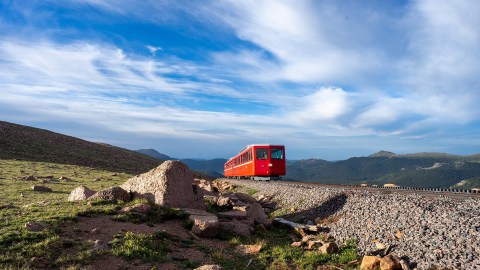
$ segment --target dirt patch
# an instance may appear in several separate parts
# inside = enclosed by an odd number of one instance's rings
[[[97,239],[107,243],[113,240],[115,235],[119,233],[132,232],[136,234],[140,234],[150,235],[156,232],[161,231],[178,238],[178,241],[172,241],[169,245],[170,252],[168,254],[171,259],[170,262],[160,264],[154,263],[144,263],[140,261],[128,261],[124,259],[113,255],[109,253],[99,256],[92,262],[84,266],[94,269],[151,269],[155,267],[158,269],[181,269],[180,265],[183,260],[195,261],[201,264],[213,264],[211,255],[208,251],[223,250],[229,247],[227,242],[217,239],[196,238],[192,237],[188,230],[182,227],[182,222],[179,220],[172,220],[150,226],[143,224],[136,224],[129,222],[121,222],[113,220],[111,216],[100,215],[91,217],[79,217],[77,222],[70,222],[65,224],[63,231],[60,235],[62,239],[78,241],[91,244],[93,250],[93,242]]]

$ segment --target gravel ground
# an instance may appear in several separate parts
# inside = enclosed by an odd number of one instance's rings
[[[345,189],[335,189],[297,184],[286,184],[282,183],[239,180],[228,180],[232,183],[252,188],[259,190],[258,195],[274,196],[274,200],[283,208],[295,208],[295,213],[285,215],[287,219],[306,222],[318,217],[332,221],[328,225],[331,235],[340,243],[353,238],[358,240],[357,245],[358,251],[363,254],[376,250],[377,242],[386,246],[393,245],[392,253],[402,256],[407,256],[411,262],[417,263],[417,269],[427,269],[434,266],[452,269],[480,269],[480,200],[473,199],[455,200],[444,197],[423,197],[418,195],[382,194],[378,192],[360,191]],[[397,240],[395,233],[401,237]]]

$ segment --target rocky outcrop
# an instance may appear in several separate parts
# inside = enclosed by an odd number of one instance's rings
[[[113,202],[122,201],[126,202],[131,200],[131,197],[129,193],[125,190],[119,187],[111,187],[106,189],[99,191],[93,195],[88,198],[88,200],[102,200],[109,201]]]
[[[82,185],[74,189],[70,194],[68,198],[68,201],[74,201],[85,200],[96,193],[96,192],[92,190],[87,187]]]
[[[179,161],[165,161],[164,163],[148,172],[134,177],[125,182],[121,187],[130,192],[135,196],[146,198],[150,202],[169,207],[189,208],[206,209],[203,199],[203,194],[200,188],[192,185],[194,179],[193,174],[183,162]]]

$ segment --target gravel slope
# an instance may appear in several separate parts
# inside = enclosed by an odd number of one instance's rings
[[[274,197],[281,207],[296,209],[295,213],[287,215],[286,219],[307,221],[313,220],[317,217],[326,218],[333,221],[328,225],[331,234],[340,243],[353,238],[358,240],[357,246],[360,254],[375,250],[375,243],[381,243],[387,246],[394,245],[392,252],[400,256],[408,256],[411,262],[417,263],[418,269],[427,269],[432,266],[445,267],[452,269],[480,269],[480,200],[473,199],[461,200],[454,200],[444,197],[423,197],[418,195],[382,194],[378,192],[360,191],[345,189],[332,189],[321,187],[315,187],[299,184],[289,184],[274,182],[261,182],[241,180],[228,180],[233,184],[245,186],[259,190],[258,194]],[[398,240],[394,235],[397,231],[403,234]]]

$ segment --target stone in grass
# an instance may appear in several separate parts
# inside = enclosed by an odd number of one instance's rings
[[[68,198],[68,201],[74,201],[85,200],[96,193],[92,190],[87,187],[82,185],[74,189],[70,194]]]
[[[242,244],[238,246],[237,245],[236,250],[239,252],[245,254],[258,254],[262,248],[264,246],[260,244],[252,245],[244,245]]]
[[[194,234],[200,237],[208,238],[212,238],[216,236],[218,232],[220,227],[218,218],[216,216],[202,215],[192,215],[188,218],[194,222],[192,229],[191,229]]]
[[[380,258],[375,256],[364,256],[361,263],[360,268],[362,270],[374,270],[379,269],[380,265]]]
[[[145,215],[149,213],[151,209],[151,206],[147,204],[135,204],[135,205],[122,208],[121,211],[121,212],[128,213],[134,212],[136,213],[143,214]]]
[[[402,264],[401,266],[400,259],[395,255],[391,254],[381,258],[380,263],[380,269],[383,270],[401,270],[402,268]]]
[[[120,187],[111,187],[106,189],[99,191],[93,195],[88,198],[88,200],[101,200],[113,202],[122,201],[126,202],[131,200],[131,196],[130,196],[129,192],[128,192]]]
[[[330,254],[338,252],[338,245],[334,242],[326,242],[328,243],[323,243],[322,246],[319,247],[319,252],[325,254]]]
[[[107,243],[106,243],[101,240],[95,240],[93,244],[93,250],[96,251],[100,251],[107,250],[108,248],[108,247]]]
[[[204,265],[194,269],[195,270],[222,270],[223,268],[221,266],[217,265]]]
[[[30,221],[26,223],[25,223],[24,227],[29,231],[36,232],[41,231],[50,227],[50,225],[46,223],[40,222],[34,222]]]
[[[220,228],[223,230],[239,235],[247,237],[251,237],[251,231],[253,231],[253,228],[247,224],[241,223],[237,221],[229,221],[227,222],[220,222]]]
[[[35,185],[30,188],[34,191],[48,192],[52,192],[52,189],[47,187],[38,185]]]

